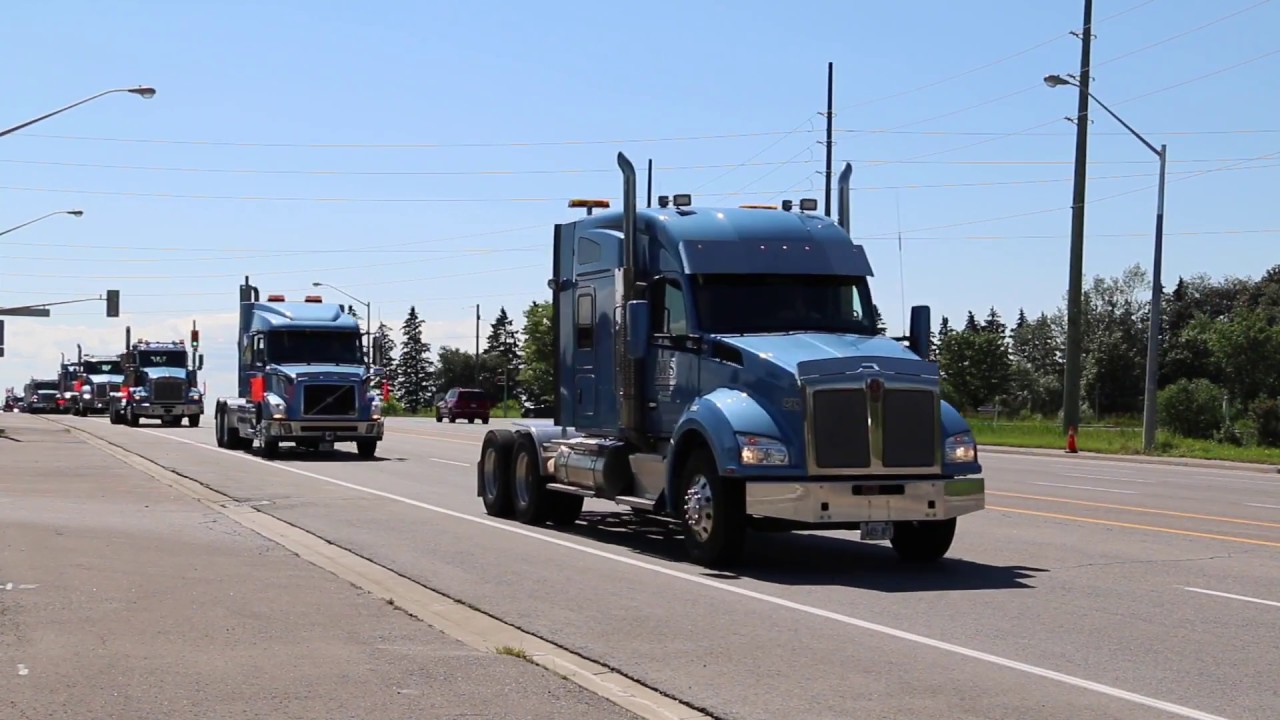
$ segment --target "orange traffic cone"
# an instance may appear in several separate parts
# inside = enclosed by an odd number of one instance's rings
[[[1078,453],[1078,450],[1076,440],[1076,427],[1070,427],[1068,433],[1065,453]]]

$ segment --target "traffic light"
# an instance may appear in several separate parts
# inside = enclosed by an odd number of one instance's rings
[[[119,317],[120,313],[120,290],[107,290],[106,299],[106,317],[111,318]]]
[[[197,328],[192,328],[190,336],[191,346],[193,352],[199,349],[199,332]]]

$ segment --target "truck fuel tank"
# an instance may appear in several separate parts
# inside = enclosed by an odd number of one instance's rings
[[[576,487],[593,490],[598,496],[609,499],[630,494],[634,485],[634,476],[629,463],[629,451],[625,443],[616,439],[600,438],[577,438],[572,440],[557,442],[558,447],[554,460],[554,473],[558,482]]]

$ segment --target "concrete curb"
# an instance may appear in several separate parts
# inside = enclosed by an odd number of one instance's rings
[[[1280,473],[1280,466],[1256,463],[1189,458],[1140,456],[1089,452],[1081,452],[1073,456],[1062,451],[1043,448],[1024,448],[1005,446],[979,445],[979,453],[1001,454],[1046,457],[1078,458],[1140,464],[1217,469],[1266,474]]]
[[[183,476],[91,432],[51,420],[102,451],[288,549],[305,560],[386,601],[415,618],[479,651],[491,653],[508,646],[523,649],[526,659],[610,701],[645,720],[712,720],[712,716],[683,704],[599,664],[452,599],[291,524],[220,493],[192,479]]]

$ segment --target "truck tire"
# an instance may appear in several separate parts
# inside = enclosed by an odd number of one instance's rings
[[[365,459],[371,459],[375,458],[378,444],[378,440],[357,440],[356,444],[358,456]]]
[[[515,434],[508,430],[490,430],[482,441],[481,458],[477,466],[478,478],[478,491],[483,501],[486,513],[492,517],[509,518],[513,515],[513,493],[511,473],[512,463],[512,455],[515,445]]]
[[[923,521],[903,521],[895,522],[890,543],[902,561],[912,563],[925,563],[934,562],[944,557],[949,550],[954,538],[957,522],[956,517],[945,520]]]
[[[540,471],[541,456],[532,438],[525,434],[517,440],[511,467],[514,512],[517,520],[523,524],[540,525],[548,522],[558,526],[567,526],[575,524],[580,516],[585,497],[546,489],[546,480]]]
[[[728,566],[738,561],[742,555],[746,537],[747,521],[745,510],[745,495],[741,482],[733,478],[726,480],[719,474],[714,458],[707,448],[699,448],[692,453],[680,471],[683,494],[679,501],[680,521],[684,529],[684,540],[687,552],[694,562],[707,567]]]
[[[125,410],[126,422],[129,427],[138,427],[140,424],[140,418],[136,415],[134,413],[131,406]]]
[[[215,408],[215,442],[218,448],[228,449],[230,444],[227,432],[227,422],[225,413],[221,407]]]
[[[195,428],[200,426],[201,415],[197,414],[188,416],[188,422],[190,427]]]
[[[260,456],[265,459],[274,459],[279,455],[280,443],[278,440],[267,440],[263,439],[260,450]]]

